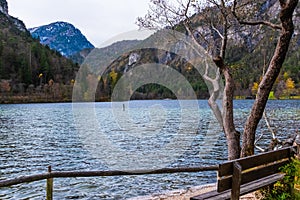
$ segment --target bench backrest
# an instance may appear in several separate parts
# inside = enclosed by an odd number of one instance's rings
[[[232,188],[232,179],[234,171],[234,163],[238,163],[241,168],[242,172],[241,180],[241,184],[245,184],[250,182],[273,174],[279,172],[279,168],[290,162],[291,157],[293,157],[296,151],[296,147],[287,147],[282,149],[278,150],[247,157],[230,161],[224,163],[219,165],[218,176],[218,183],[217,192],[221,192]]]

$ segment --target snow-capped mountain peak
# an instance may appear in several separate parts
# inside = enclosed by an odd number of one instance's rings
[[[30,28],[29,30],[31,34],[34,38],[39,38],[41,43],[45,45],[47,45],[52,49],[59,51],[62,55],[69,57],[84,49],[90,48],[94,48],[94,47],[81,32],[79,29],[75,28],[72,24],[64,22],[55,22],[48,25],[40,26],[41,27]]]

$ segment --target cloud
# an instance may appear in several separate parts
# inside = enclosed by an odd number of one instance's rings
[[[114,36],[124,32],[130,31],[139,28],[135,25],[135,21],[138,16],[142,16],[147,12],[149,0],[122,0],[117,1],[107,0],[87,0],[83,1],[75,0],[38,0],[40,1],[32,0],[26,0],[22,1],[18,0],[7,0],[9,7],[9,13],[14,16],[22,20],[28,28],[44,25],[58,21],[63,21],[71,23],[76,27],[81,30],[84,35],[96,46],[97,46]]]

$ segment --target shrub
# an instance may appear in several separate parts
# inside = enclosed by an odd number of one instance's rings
[[[262,189],[261,191],[264,200],[272,200],[276,199],[281,200],[287,200],[300,199],[300,191],[298,187],[300,188],[300,161],[297,159],[293,159],[290,163],[284,166],[279,170],[284,173],[285,173],[285,177],[282,180],[278,181],[273,185]]]

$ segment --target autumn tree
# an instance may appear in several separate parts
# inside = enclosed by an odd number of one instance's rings
[[[241,156],[248,156],[254,154],[254,150],[255,134],[258,124],[261,119],[270,93],[275,81],[279,74],[286,56],[294,30],[293,18],[293,14],[299,0],[277,0],[280,10],[277,18],[271,22],[268,15],[261,14],[263,7],[271,1],[261,0],[256,1],[246,0],[239,1],[235,0],[208,0],[204,1],[198,0],[179,0],[175,2],[166,0],[151,0],[151,4],[148,13],[143,17],[138,18],[138,23],[140,27],[152,29],[159,29],[167,27],[172,27],[178,30],[184,29],[184,32],[194,39],[200,45],[211,55],[225,81],[225,85],[223,93],[223,112],[216,103],[216,94],[212,93],[209,100],[209,104],[222,127],[226,135],[228,148],[228,159],[235,159]],[[273,42],[276,42],[276,46],[275,50],[271,56],[271,59],[265,72],[258,86],[256,98],[248,118],[244,127],[242,145],[240,145],[240,134],[235,127],[233,115],[233,99],[235,82],[231,74],[231,67],[225,62],[226,52],[230,34],[237,32],[250,32],[258,26],[265,26],[274,30]],[[205,74],[203,78],[207,81],[215,81]],[[217,85],[213,84],[217,89]],[[277,34],[279,35],[276,41]]]
[[[254,82],[252,88],[251,87],[252,95],[256,95],[258,90],[259,84],[256,82]]]
[[[115,70],[112,70],[109,74],[109,75],[111,79],[112,88],[114,88],[117,82],[118,74],[119,73],[115,72]]]
[[[289,96],[293,93],[295,88],[295,84],[293,80],[290,78],[288,78],[285,83],[286,91],[287,96]]]

